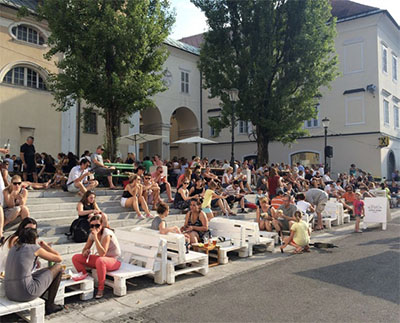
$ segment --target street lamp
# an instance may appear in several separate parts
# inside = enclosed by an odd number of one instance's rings
[[[322,118],[322,123],[324,130],[324,137],[325,141],[324,146],[324,171],[325,173],[328,169],[327,158],[327,132],[330,122],[330,121],[326,116],[323,120]]]
[[[236,103],[239,99],[239,90],[235,88],[231,88],[233,89],[228,90],[229,98],[232,103],[231,120],[231,158],[230,163],[232,168],[233,167],[234,169],[234,160],[235,162],[234,155],[234,139],[235,119],[235,105]]]

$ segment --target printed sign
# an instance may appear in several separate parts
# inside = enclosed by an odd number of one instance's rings
[[[365,206],[365,213],[364,222],[371,223],[386,223],[388,219],[388,215],[387,211],[388,207],[388,201],[386,197],[377,197],[373,198],[367,198],[364,200]]]

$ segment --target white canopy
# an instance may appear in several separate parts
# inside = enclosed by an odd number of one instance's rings
[[[136,158],[138,158],[138,145],[163,138],[163,136],[159,135],[152,134],[134,133],[135,134],[131,134],[117,138],[121,141],[129,144],[130,145],[134,144],[135,148]]]
[[[175,144],[190,144],[197,143],[206,144],[211,143],[215,143],[217,142],[208,139],[197,136],[193,136],[195,137],[191,137],[180,140],[173,142]]]

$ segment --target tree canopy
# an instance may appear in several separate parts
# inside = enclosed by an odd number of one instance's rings
[[[229,97],[225,91],[234,87],[239,90],[239,100],[235,105],[234,112],[238,119],[251,121],[255,127],[259,162],[269,162],[268,145],[272,140],[288,143],[305,134],[303,127],[305,121],[315,116],[315,107],[318,102],[321,87],[326,86],[337,76],[337,58],[335,54],[334,39],[336,35],[335,23],[328,0],[240,0],[190,0],[206,14],[210,30],[204,34],[204,42],[201,49],[199,66],[204,76],[204,87],[210,89],[210,97],[220,97],[222,108],[220,119],[213,119],[211,124],[218,129],[226,127],[230,124],[230,117],[233,110]]]
[[[97,107],[105,120],[106,128],[106,145],[111,157],[115,156],[117,145],[116,139],[119,135],[121,121],[127,123],[130,115],[137,111],[154,106],[152,96],[166,89],[162,81],[162,67],[169,54],[163,42],[168,35],[174,20],[174,14],[169,11],[169,4],[167,0],[149,0],[145,1],[127,0],[123,1],[117,0],[47,0],[41,2],[38,10],[40,18],[47,20],[51,34],[48,40],[49,50],[45,57],[49,59],[55,55],[59,57],[57,65],[60,70],[58,74],[52,74],[48,81],[48,86],[53,93],[59,110],[66,110],[70,108],[74,100],[82,99],[91,107]]]

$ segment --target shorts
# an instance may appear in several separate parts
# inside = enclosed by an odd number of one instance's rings
[[[207,208],[209,207],[205,208],[202,208],[202,211],[207,214],[208,213],[212,213],[212,212],[211,208]]]
[[[316,205],[316,212],[318,213],[322,213],[324,210],[327,203],[327,200],[325,199],[321,201]]]
[[[79,192],[81,190],[75,186],[74,183],[72,183],[67,186],[67,191],[73,193]],[[82,185],[85,187],[89,186],[89,183],[87,183]]]
[[[102,176],[107,176],[111,175],[114,171],[113,169],[110,169],[102,167],[97,167],[91,170],[97,175]]]
[[[286,219],[278,219],[279,222],[282,229],[283,230],[289,231],[287,230],[291,229],[289,227],[289,221]]]
[[[217,198],[218,199],[213,199],[211,202],[211,207],[216,207],[219,199]]]
[[[4,208],[4,218],[8,220],[8,219],[12,218],[21,211],[21,208],[18,206],[14,206],[16,207],[8,208]]]
[[[129,198],[122,197],[120,201],[120,203],[121,207],[125,208],[126,202],[128,199]]]
[[[32,173],[36,173],[36,164],[34,163],[27,163],[27,164],[26,168],[23,169],[23,173],[28,173],[28,174]]]

